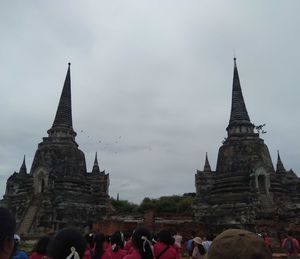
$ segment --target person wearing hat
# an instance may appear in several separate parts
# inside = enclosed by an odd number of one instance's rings
[[[269,249],[265,245],[263,239],[254,233],[245,230],[237,229],[230,229],[223,232],[215,238],[211,245],[210,249],[208,253],[208,259],[230,259],[234,258],[239,259],[272,259],[272,255]]]
[[[192,259],[205,259],[206,257],[206,252],[204,246],[202,244],[202,239],[199,237],[195,237],[193,240],[193,246]]]

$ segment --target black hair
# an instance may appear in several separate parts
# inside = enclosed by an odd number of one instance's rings
[[[2,251],[4,246],[4,242],[7,240],[13,241],[14,239],[14,235],[16,227],[16,223],[15,219],[6,208],[0,208],[0,250]]]
[[[173,245],[175,240],[174,239],[171,234],[168,230],[161,230],[158,234],[158,240],[163,243],[169,245]]]
[[[65,259],[71,252],[71,247],[75,247],[76,251],[81,259],[86,249],[86,242],[84,238],[78,230],[73,228],[66,228],[61,230],[60,230],[51,241],[48,247],[47,248],[47,255],[54,259]]]
[[[32,252],[36,252],[40,254],[46,254],[47,248],[48,245],[51,239],[49,238],[51,237],[45,236],[43,237],[41,237],[34,246],[33,250],[32,251]]]
[[[121,248],[122,250],[124,247],[123,234],[119,231],[117,231],[112,235],[110,240],[112,245],[116,244],[115,245],[117,246],[113,249],[114,252]]]
[[[94,239],[95,247],[94,258],[96,259],[100,259],[104,253],[103,244],[105,242],[105,238],[104,234],[100,233],[99,233],[95,235]]]
[[[292,236],[293,235],[293,231],[291,230],[290,229],[287,233],[288,236]]]
[[[131,238],[132,234],[132,232],[127,231],[125,232],[124,233],[124,240],[127,241]]]
[[[201,244],[196,244],[199,252],[200,254],[201,255],[207,254],[206,253],[206,251],[203,245]]]
[[[88,243],[91,248],[93,248],[94,244],[94,237],[93,233],[90,233],[85,235],[85,239],[87,243],[87,245]]]
[[[150,233],[146,228],[142,227],[138,227],[134,232],[132,236],[132,240],[134,248],[136,248],[139,252],[140,255],[142,259],[151,259],[155,258],[153,256],[152,250],[150,246],[150,243],[151,237]],[[144,238],[148,239],[148,241],[144,239]]]

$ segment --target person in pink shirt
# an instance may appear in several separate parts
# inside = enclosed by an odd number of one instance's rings
[[[106,250],[104,254],[101,259],[121,259],[126,256],[127,252],[123,249],[124,245],[123,236],[121,232],[120,231],[116,231],[111,237],[111,249]]]
[[[47,247],[50,241],[50,237],[46,236],[45,236],[41,238],[40,238],[36,244],[35,245],[29,258],[32,259],[41,259],[46,257],[46,253]]]
[[[124,249],[126,250],[128,254],[130,254],[133,248],[132,243],[131,236],[133,235],[129,233],[125,233],[124,236],[125,241],[124,245]]]
[[[174,238],[172,237],[170,232],[166,230],[161,230],[158,234],[158,241],[154,246],[154,255],[156,259],[179,259],[179,256],[177,252],[174,247]]]
[[[292,231],[288,231],[287,236],[283,241],[282,246],[286,251],[287,258],[290,259],[294,259],[299,258],[298,253],[299,247],[299,243],[297,239],[292,236],[293,235]]]
[[[83,258],[84,259],[93,259],[94,255],[94,234],[92,233],[88,233],[90,234],[86,234],[85,237],[87,245],[86,248]]]
[[[105,240],[103,246],[103,247],[105,251],[111,249],[110,238],[110,236],[108,235],[105,236]]]
[[[149,232],[146,228],[141,227],[137,229],[133,233],[132,237],[132,241],[133,249],[131,253],[131,254],[125,256],[124,259],[154,259],[153,252],[152,254],[152,249],[150,239],[151,241],[151,236]]]
[[[99,233],[94,236],[94,259],[101,259],[105,251],[104,248],[105,236],[101,233]]]

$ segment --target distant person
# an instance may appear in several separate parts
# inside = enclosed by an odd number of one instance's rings
[[[86,249],[84,253],[83,259],[94,259],[94,235],[93,233],[89,233],[85,235],[85,239],[87,244]]]
[[[191,254],[192,259],[205,259],[206,257],[206,251],[203,245],[202,244],[202,239],[199,237],[195,237],[193,240],[193,247],[192,256]]]
[[[50,242],[47,248],[47,256],[51,259],[82,259],[86,248],[86,242],[84,238],[78,230],[74,228],[66,228],[59,231]]]
[[[108,235],[105,236],[104,246],[103,244],[104,250],[107,250],[111,248],[110,240],[110,236]]]
[[[175,241],[173,246],[175,249],[177,253],[179,259],[181,258],[181,254],[182,240],[183,238],[178,231],[177,231],[175,235],[173,236]]]
[[[14,248],[14,235],[16,226],[16,222],[14,217],[12,216],[8,210],[4,208],[0,208],[0,258],[3,259],[9,259],[11,256],[13,252]]]
[[[207,235],[209,236],[203,238],[202,244],[205,249],[206,253],[208,253],[210,247],[212,242],[212,238],[211,235]]]
[[[32,259],[46,259],[47,257],[46,258],[47,247],[51,239],[47,236],[43,236],[45,237],[40,238],[34,246],[34,247],[29,258]]]
[[[94,240],[94,259],[101,259],[105,251],[104,247],[105,239],[105,238],[104,234],[100,233],[99,233],[95,235]]]
[[[161,230],[158,234],[157,239],[158,237],[158,241],[154,246],[154,255],[156,259],[178,259],[179,257],[178,253],[174,247],[175,240],[174,239],[169,231],[165,230]]]
[[[145,228],[141,227],[134,231],[132,238],[133,249],[131,254],[125,256],[124,259],[154,259],[153,252],[152,254],[151,240],[150,242],[151,238],[150,232]]]
[[[272,255],[268,248],[265,247],[263,239],[254,233],[245,230],[237,229],[230,229],[223,232],[214,239],[209,250],[208,254],[207,259],[230,259],[234,258],[249,259],[272,259]]]
[[[272,254],[273,252],[271,245],[271,240],[267,232],[264,232],[262,235],[262,237],[264,241],[265,246],[271,251]]]
[[[196,234],[196,232],[194,231],[191,232],[191,237],[187,242],[186,246],[188,253],[190,257],[192,256],[193,248],[193,240]]]
[[[124,233],[124,249],[128,252],[126,253],[130,254],[133,248],[132,243],[131,236],[132,238],[132,233],[128,232]]]
[[[286,252],[287,258],[290,259],[295,259],[300,257],[298,255],[299,243],[297,239],[293,237],[293,235],[292,231],[288,231],[287,236],[283,241],[282,246]]]
[[[14,243],[15,241],[13,256],[12,254],[12,259],[28,259],[28,257],[27,253],[19,249],[19,246],[21,239],[19,235],[15,234],[14,237]]]
[[[111,249],[105,251],[104,256],[103,254],[102,259],[121,259],[127,255],[127,252],[122,248],[124,248],[124,244],[123,235],[120,231],[116,231],[111,237]]]

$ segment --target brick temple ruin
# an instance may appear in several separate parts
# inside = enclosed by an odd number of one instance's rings
[[[49,137],[44,137],[37,150],[29,173],[26,172],[25,157],[19,172],[12,173],[7,182],[5,195],[0,205],[8,208],[15,216],[17,221],[19,234],[40,234],[49,230],[56,230],[66,226],[75,225],[81,228],[93,223],[99,231],[104,231],[108,234],[117,227],[130,228],[142,223],[154,230],[167,226],[184,232],[193,229],[203,233],[211,232],[218,233],[227,227],[235,227],[244,228],[254,231],[259,227],[266,226],[268,230],[275,230],[286,229],[292,226],[300,231],[300,179],[292,170],[286,171],[279,155],[275,171],[267,146],[255,130],[255,126],[250,120],[243,97],[235,59],[234,66],[231,113],[228,127],[226,129],[228,135],[219,150],[216,169],[212,171],[206,155],[204,170],[195,174],[196,196],[193,208],[194,215],[150,216],[138,215],[134,218],[130,215],[113,215],[108,193],[109,185],[109,175],[100,170],[96,154],[92,172],[87,172],[84,153],[79,149],[75,139],[76,133],[73,129],[72,117],[70,67],[68,69],[57,111],[52,127],[47,132]]]
[[[274,169],[267,145],[259,135],[259,133],[255,133],[255,126],[250,120],[243,97],[236,62],[234,58],[234,67],[231,111],[229,123],[227,127],[227,136],[219,150],[216,167],[216,171],[212,171],[206,154],[205,165],[203,171],[197,171],[195,176],[196,194],[195,207],[194,205],[195,220],[208,226],[208,228],[215,232],[219,232],[223,229],[230,227],[240,227],[255,231],[257,227],[264,226],[270,229],[287,229],[292,226],[296,227],[300,230],[300,179],[292,170],[286,171],[278,153],[278,157],[276,169]]]
[[[14,172],[7,181],[5,194],[0,206],[7,207],[16,217],[19,234],[33,234],[40,233],[51,230],[56,230],[66,226],[74,226],[83,227],[104,217],[110,209],[108,192],[109,188],[109,175],[104,171],[100,171],[96,154],[92,172],[87,172],[84,152],[79,149],[75,139],[76,133],[73,129],[71,99],[71,91],[70,64],[69,65],[53,125],[47,132],[48,134],[38,146],[31,168],[30,173],[27,173],[25,162],[25,157],[19,172]]]

